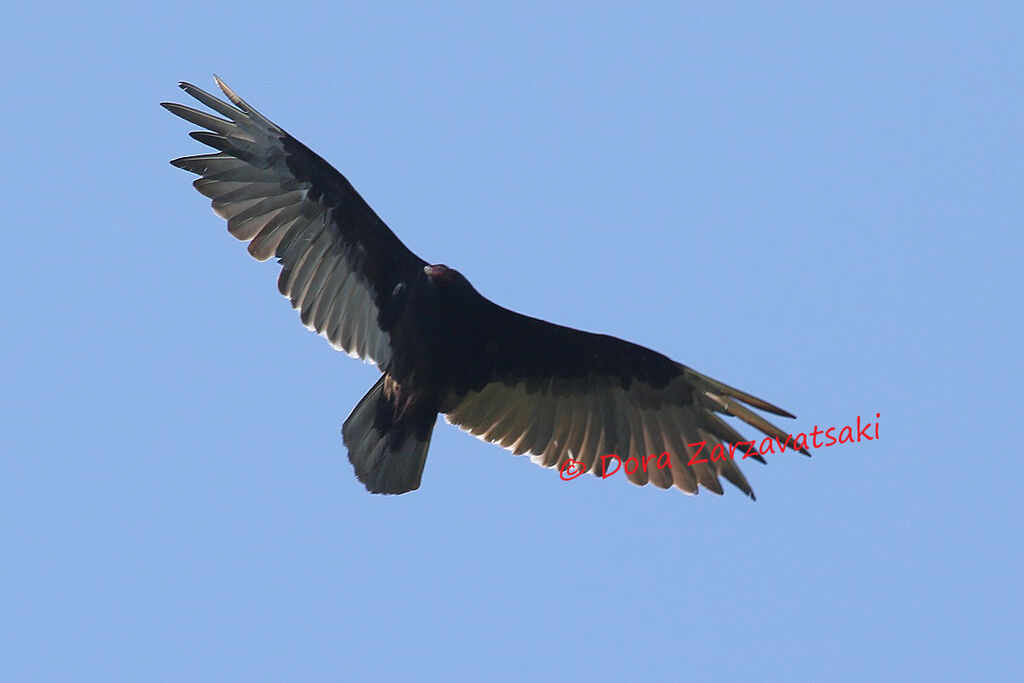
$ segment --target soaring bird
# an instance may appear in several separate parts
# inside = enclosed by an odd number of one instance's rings
[[[221,116],[176,103],[161,103],[170,112],[204,129],[189,134],[216,151],[174,159],[172,165],[201,176],[192,183],[254,257],[262,262],[275,256],[282,267],[277,286],[299,312],[303,325],[325,337],[336,349],[376,365],[382,374],[345,420],[341,433],[357,478],[372,493],[399,494],[418,489],[437,415],[460,428],[546,467],[608,475],[611,454],[635,467],[622,469],[629,481],[696,494],[700,487],[721,495],[721,476],[754,499],[753,490],[736,463],[751,447],[720,415],[734,416],[774,439],[787,438],[785,433],[749,408],[795,417],[772,404],[706,376],[655,351],[614,337],[565,327],[511,311],[485,298],[454,268],[426,262],[408,250],[338,170],[241,99],[215,76],[230,104],[186,82],[178,84],[188,94]]]

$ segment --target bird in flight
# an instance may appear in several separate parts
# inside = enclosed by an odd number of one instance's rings
[[[749,443],[720,416],[734,416],[775,440],[787,434],[749,408],[787,417],[795,416],[765,401],[699,373],[653,350],[610,336],[572,329],[511,311],[484,298],[456,269],[426,262],[410,251],[334,167],[245,102],[215,76],[230,104],[184,81],[179,87],[219,116],[177,103],[161,103],[170,112],[204,129],[189,134],[216,151],[174,159],[172,165],[200,176],[192,185],[207,197],[234,237],[248,243],[248,252],[261,262],[275,256],[282,267],[277,288],[300,313],[302,324],[326,338],[337,349],[376,365],[382,374],[345,420],[341,433],[357,477],[371,493],[399,494],[418,489],[437,415],[484,440],[563,472],[567,466],[604,476],[614,462],[601,456],[615,453],[622,462],[635,457],[645,465],[625,474],[631,482],[697,494],[700,487],[721,495],[721,476],[753,499],[754,492],[733,457],[708,458],[719,447]],[[651,455],[671,459],[655,468]],[[751,457],[765,462],[755,449]]]

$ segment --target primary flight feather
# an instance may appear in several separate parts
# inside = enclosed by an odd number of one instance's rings
[[[774,405],[705,376],[654,351],[614,337],[572,329],[510,311],[482,297],[457,270],[425,262],[406,248],[340,172],[245,102],[215,76],[230,104],[186,82],[179,87],[219,116],[180,104],[161,103],[172,113],[204,129],[190,135],[217,151],[173,160],[171,164],[201,176],[193,184],[228,223],[228,229],[259,261],[276,257],[282,267],[277,286],[299,312],[304,325],[326,337],[335,348],[375,364],[383,374],[345,420],[342,433],[357,478],[373,493],[401,494],[418,488],[437,415],[483,439],[530,458],[544,467],[562,468],[573,459],[582,470],[604,475],[607,454],[640,459],[669,452],[669,467],[639,467],[626,475],[633,482],[697,493],[700,487],[722,494],[721,476],[752,498],[754,492],[733,458],[708,459],[716,445],[743,443],[743,437],[717,415],[733,415],[774,439],[787,435],[749,408],[794,417]],[[708,448],[702,455],[694,445],[702,442]]]

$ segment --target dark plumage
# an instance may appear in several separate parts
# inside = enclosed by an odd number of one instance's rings
[[[671,453],[671,468],[639,468],[628,476],[632,482],[697,493],[699,486],[721,494],[720,475],[753,498],[753,491],[733,458],[703,462],[714,445],[739,443],[743,438],[715,414],[733,415],[773,438],[787,436],[746,406],[792,418],[780,408],[702,375],[654,351],[616,338],[567,328],[504,309],[480,295],[460,273],[441,265],[429,265],[406,248],[337,170],[216,81],[233,106],[185,82],[179,85],[190,95],[226,119],[178,104],[162,103],[170,112],[206,129],[191,136],[218,151],[175,159],[171,164],[202,176],[193,183],[227,222],[229,231],[260,261],[276,256],[282,266],[278,288],[300,311],[302,323],[326,337],[334,347],[376,364],[383,374],[345,421],[342,432],[357,477],[371,493],[403,493],[418,488],[437,414],[481,438],[532,458],[545,467],[562,467],[571,457],[600,475],[602,455],[613,453],[623,458]],[[692,465],[696,442],[706,441],[708,450]]]

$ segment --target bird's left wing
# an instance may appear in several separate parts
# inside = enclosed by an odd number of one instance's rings
[[[278,282],[280,292],[291,300],[307,327],[325,336],[335,348],[385,368],[391,354],[389,331],[394,321],[393,299],[403,290],[399,285],[427,264],[404,246],[340,172],[242,100],[218,78],[217,83],[233,106],[190,84],[180,83],[181,89],[225,118],[179,104],[161,103],[170,112],[207,130],[192,132],[191,136],[218,151],[175,159],[171,164],[201,176],[193,184],[198,191],[212,199],[213,210],[227,221],[230,234],[249,243],[248,252],[260,261],[276,256],[283,267]]]
[[[783,431],[749,409],[749,405],[784,417],[794,416],[766,401],[707,377],[654,351],[614,337],[581,331],[519,314],[489,303],[481,311],[481,352],[465,360],[460,382],[447,398],[444,408],[446,420],[481,438],[519,454],[529,453],[537,465],[562,468],[573,458],[580,469],[602,475],[617,464],[604,456],[615,454],[630,481],[696,494],[701,487],[721,495],[720,475],[753,498],[753,491],[737,464],[748,451],[742,436],[717,415],[734,416],[773,438],[788,439]],[[632,472],[624,466],[628,458],[637,458],[637,467]],[[754,449],[753,458],[764,462]]]

